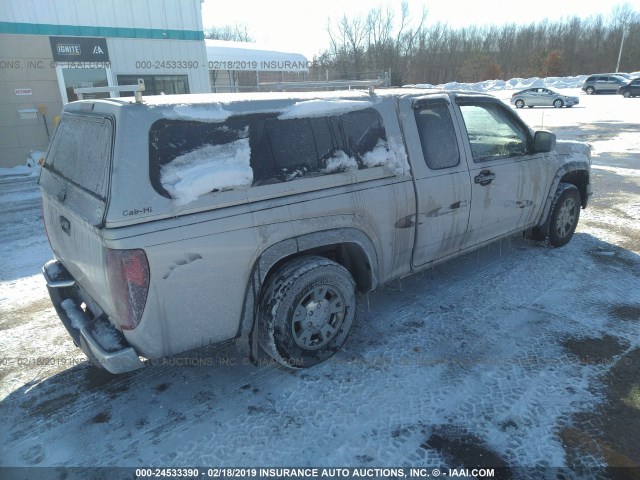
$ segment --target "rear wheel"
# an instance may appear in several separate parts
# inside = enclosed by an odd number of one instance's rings
[[[309,256],[296,259],[283,266],[272,275],[261,299],[259,325],[261,347],[274,359],[285,366],[297,368],[307,368],[318,364],[334,355],[345,343],[356,315],[357,300],[355,283],[349,272],[342,265],[323,257]]]
[[[521,99],[518,99],[515,103],[516,108],[523,108],[525,106],[525,102]]]
[[[631,93],[629,91],[625,91],[623,94],[624,98],[629,98],[631,97]]]
[[[556,108],[562,108],[564,106],[564,102],[560,99],[556,99],[553,103],[553,106]]]

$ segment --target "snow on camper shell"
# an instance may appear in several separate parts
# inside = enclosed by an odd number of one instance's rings
[[[159,193],[173,199],[177,205],[185,205],[210,192],[239,189],[291,181],[299,178],[353,171],[382,165],[397,174],[408,172],[408,162],[401,141],[387,140],[382,120],[370,101],[346,100],[314,100],[298,102],[279,113],[254,113],[233,116],[219,105],[211,106],[181,105],[174,107],[172,116],[154,123],[150,131],[150,163],[152,184]]]

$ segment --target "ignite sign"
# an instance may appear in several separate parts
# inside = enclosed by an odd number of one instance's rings
[[[54,61],[59,62],[109,62],[109,57],[106,40],[105,38],[83,37],[49,37]]]

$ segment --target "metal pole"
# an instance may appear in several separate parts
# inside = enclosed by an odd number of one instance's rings
[[[615,72],[617,73],[619,72],[619,68],[621,57],[626,31],[626,25],[624,28],[623,26],[622,37],[619,52],[616,68]]]

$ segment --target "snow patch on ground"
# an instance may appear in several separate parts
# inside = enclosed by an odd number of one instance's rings
[[[253,173],[250,163],[250,147],[248,138],[242,138],[233,142],[220,145],[208,145],[177,157],[170,163],[161,168],[161,182],[163,186],[171,195],[178,205],[184,205],[194,201],[200,196],[215,190],[226,190],[250,187],[253,181]]]
[[[603,154],[618,152],[623,150],[629,153],[640,153],[640,130],[635,132],[621,132],[612,139],[600,141],[592,141],[594,156],[599,156]],[[640,118],[639,116],[638,125],[640,129]]]

